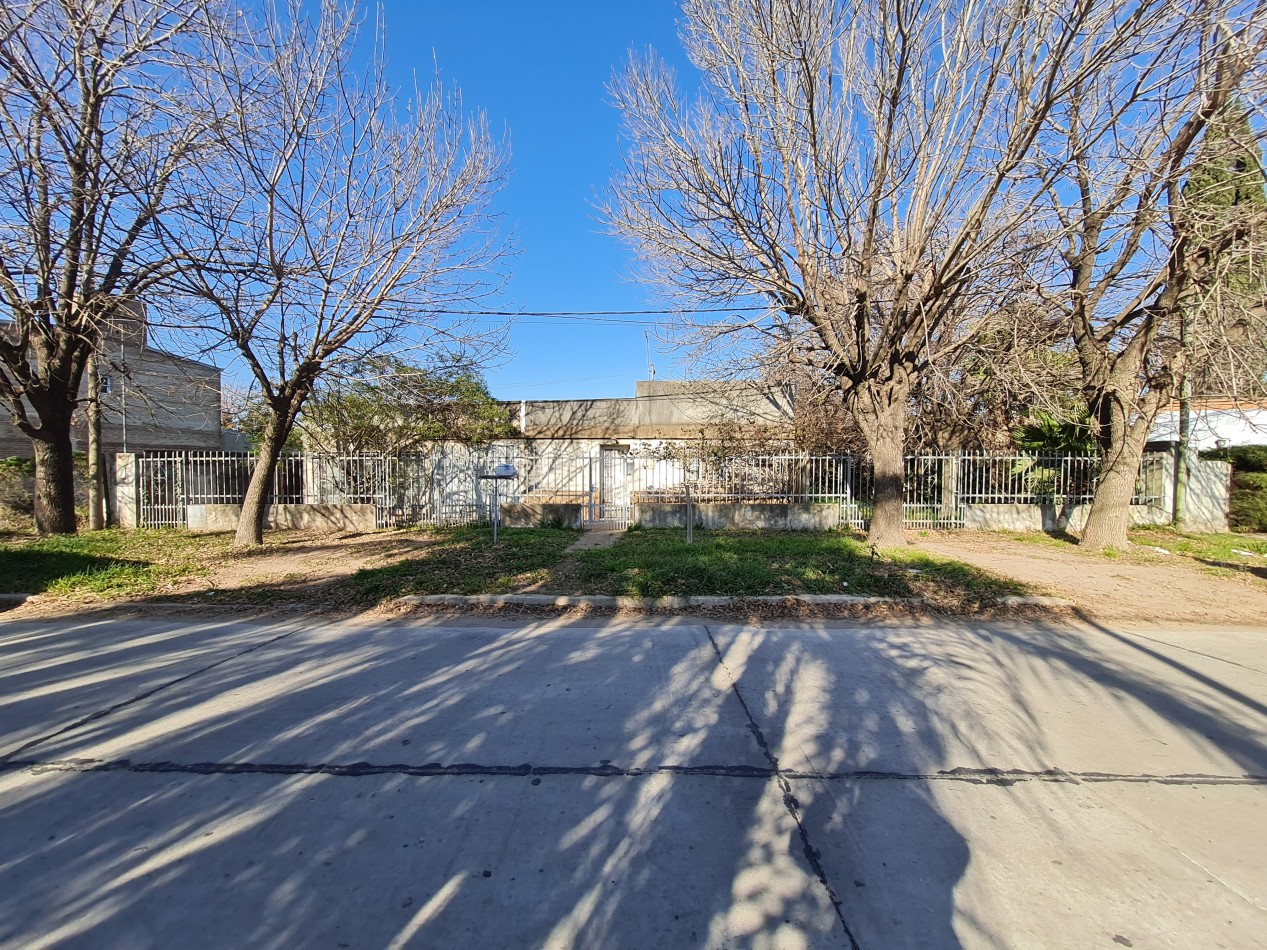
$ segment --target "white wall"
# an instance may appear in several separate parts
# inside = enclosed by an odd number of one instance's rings
[[[1267,444],[1267,409],[1256,408],[1239,410],[1231,409],[1206,409],[1193,412],[1190,448],[1197,451],[1217,448],[1220,440],[1227,446]],[[1179,416],[1178,411],[1162,411],[1149,433],[1149,442],[1178,442]]]

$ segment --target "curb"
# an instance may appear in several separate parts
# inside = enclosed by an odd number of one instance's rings
[[[925,598],[902,598],[847,595],[813,595],[809,594],[738,597],[724,596],[667,596],[654,598],[602,595],[559,595],[537,594],[471,595],[439,594],[435,595],[408,595],[396,599],[395,604],[409,606],[537,606],[566,608],[582,606],[652,611],[661,610],[678,610],[693,607],[722,607],[737,604],[777,604],[793,602],[815,605],[900,604],[909,605],[926,603]]]
[[[1057,607],[1076,607],[1076,602],[1063,598],[1047,596],[1006,596],[999,599],[999,604],[1006,606],[1034,606]]]
[[[35,597],[36,595],[25,593],[0,593],[0,605],[20,605]]]

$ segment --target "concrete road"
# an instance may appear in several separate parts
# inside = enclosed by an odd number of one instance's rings
[[[1267,631],[1012,624],[730,625],[687,621],[361,622],[124,621],[84,618],[0,623],[0,946],[179,947],[1158,947],[1246,948],[1267,945]]]

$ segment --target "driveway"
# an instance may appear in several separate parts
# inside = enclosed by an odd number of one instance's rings
[[[185,947],[1253,947],[1267,931],[1267,631],[1188,628],[949,623],[708,625],[688,619],[495,622],[453,618],[394,622],[117,620],[88,617],[0,622],[0,946]]]

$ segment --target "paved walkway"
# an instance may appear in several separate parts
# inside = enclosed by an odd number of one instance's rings
[[[616,542],[628,532],[625,528],[597,528],[584,531],[578,540],[573,543],[566,549],[566,553],[571,553],[577,551],[604,548],[613,546]]]
[[[1252,947],[1267,933],[1267,632],[1201,629],[948,624],[729,626],[672,618],[650,621],[493,623],[449,618],[402,623],[98,621],[91,618],[0,623],[0,946],[650,947]]]

